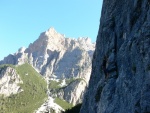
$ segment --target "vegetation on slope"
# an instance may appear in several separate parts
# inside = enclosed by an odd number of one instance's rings
[[[59,98],[55,98],[54,102],[60,106],[64,109],[66,109],[64,110],[72,108],[73,105],[67,102],[66,101]]]
[[[49,89],[50,89],[52,94],[56,94],[55,93],[57,94],[58,93],[60,89],[62,89],[66,87],[70,84],[76,81],[82,81],[82,80],[86,82],[84,79],[80,78],[68,78],[70,79],[65,79],[66,85],[67,86],[60,86],[60,85],[62,81],[50,80],[49,83]],[[61,99],[56,96],[53,97],[55,98],[54,102],[60,106],[65,110],[69,110],[74,106],[72,104],[67,102],[67,101]]]
[[[58,82],[58,81],[53,80],[49,80],[49,89],[57,89],[61,88],[60,83],[61,85],[61,81]]]
[[[72,109],[68,109],[65,111],[61,113],[79,113],[80,111],[80,107],[81,109],[82,104],[77,104],[77,105],[71,108]]]
[[[57,81],[55,80],[49,80],[49,89],[53,90],[57,90],[63,88],[74,82],[78,80],[81,81],[79,80],[84,80],[86,82],[84,79],[80,78],[68,78],[70,79],[65,79],[66,85],[66,86],[60,86],[62,82],[62,80]]]
[[[5,97],[1,96],[0,99],[0,111],[3,113],[33,113],[34,111],[34,110],[38,109],[43,102],[44,102],[47,97],[46,92],[46,85],[47,87],[46,81],[32,68],[33,67],[28,64],[23,64],[23,65],[15,67],[13,66],[17,71],[17,72],[20,76],[23,82],[23,84],[20,84],[21,87],[24,91],[18,94],[9,96],[10,97]]]
[[[15,66],[11,64],[2,64],[4,65],[0,65],[0,74],[1,72],[2,71],[4,70],[8,67],[15,68]]]

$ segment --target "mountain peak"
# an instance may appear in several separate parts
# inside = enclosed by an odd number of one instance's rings
[[[23,53],[24,52],[26,48],[24,47],[22,47],[18,49],[18,53]]]
[[[56,37],[59,38],[57,37],[62,37],[64,35],[62,35],[55,30],[54,27],[50,27],[45,33],[45,35],[49,38]]]
[[[55,27],[50,27],[47,31],[47,32],[51,32],[52,33],[57,31],[53,28]]]

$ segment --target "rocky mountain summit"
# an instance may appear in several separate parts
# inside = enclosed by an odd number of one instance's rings
[[[96,45],[96,49],[93,57],[92,72],[91,77],[89,82],[89,86],[85,95],[82,107],[80,113],[150,113],[150,1],[148,0],[103,0],[103,8],[101,18],[101,22],[97,39]]]
[[[66,38],[65,35],[58,33],[54,28],[50,28],[45,32],[41,33],[38,39],[34,42],[30,44],[28,48],[24,48],[24,47],[19,49],[17,53],[11,54],[6,57],[1,61],[0,60],[0,64],[6,64],[21,65],[27,63],[29,64],[38,72],[45,78],[48,84],[47,86],[48,90],[47,92],[48,96],[49,99],[38,109],[37,113],[39,112],[48,111],[52,106],[52,109],[57,108],[57,110],[63,109],[65,108],[55,107],[48,104],[51,103],[56,103],[52,101],[56,99],[53,98],[58,98],[64,100],[73,105],[75,105],[82,102],[83,95],[88,84],[91,72],[91,63],[95,46],[95,44],[91,42],[90,38],[83,38],[81,37],[77,39]]]
[[[3,59],[5,60],[0,61],[0,64],[14,64],[14,65],[18,64],[22,64],[26,62],[30,64],[38,71],[44,76],[49,78],[50,77],[55,76],[58,78],[64,78],[81,77],[88,81],[90,76],[91,68],[91,61],[93,53],[95,46],[96,45],[90,42],[92,41],[88,38],[81,38],[75,39],[67,38],[63,35],[59,33],[56,32],[54,28],[50,28],[45,32],[43,32],[35,42],[30,44],[28,48],[20,48],[17,53],[8,56]]]

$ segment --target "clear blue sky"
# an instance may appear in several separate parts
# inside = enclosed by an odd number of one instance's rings
[[[70,37],[77,38],[82,36],[89,37],[93,40],[91,41],[95,43],[97,35],[99,26],[101,12],[102,2],[104,0],[0,0],[0,61],[4,57],[11,53],[13,53],[17,51],[20,47],[25,46],[23,47],[28,47],[28,45],[36,40],[40,34],[40,33],[45,31],[51,27],[53,27],[60,33],[64,34],[68,37]]]

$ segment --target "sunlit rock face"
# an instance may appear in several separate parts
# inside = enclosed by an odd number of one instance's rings
[[[85,95],[82,107],[80,113],[149,113],[150,111],[150,50],[150,0],[105,0],[103,2],[103,7],[100,26],[96,44],[96,49],[93,58],[92,68],[92,72],[89,84],[89,86]]]
[[[65,87],[58,90],[57,93],[53,93],[52,96],[54,97],[58,97],[58,98],[66,100],[68,103],[72,103],[72,105],[76,105],[77,104],[82,103],[83,96],[86,89],[87,85],[86,81],[82,79],[77,79],[79,80],[76,80]]]
[[[95,50],[95,44],[91,42],[90,38],[86,37],[81,37],[77,39],[73,39],[65,37],[65,35],[58,33],[54,28],[50,28],[45,32],[41,33],[38,39],[32,43],[30,44],[28,48],[21,48],[14,54],[8,55],[8,56],[3,59],[5,60],[0,61],[0,64],[9,64],[20,65],[27,62],[33,66],[37,71],[45,77],[47,81],[54,78],[55,80],[70,79],[74,78],[76,79],[80,78],[84,81],[76,81],[70,84],[66,84],[68,85],[66,88],[62,89],[58,92],[59,94],[57,95],[58,97],[63,99],[70,103],[74,104],[75,105],[82,102],[84,92],[88,84],[89,79],[90,79],[92,59],[94,50]]]
[[[17,73],[16,70],[10,67],[2,67],[4,68],[0,68],[0,95],[4,95],[5,97],[8,96],[13,95],[11,94],[16,94],[24,90],[18,85],[20,84],[24,83],[23,82]]]
[[[30,63],[32,66],[44,76],[47,77],[55,76],[58,78],[64,78],[81,77],[88,81],[90,76],[91,70],[91,61],[95,47],[95,44],[91,42],[90,38],[81,38],[83,37],[76,39],[66,38],[65,35],[58,33],[54,28],[50,28],[45,32],[42,33],[36,41],[30,44],[28,48],[20,48],[17,53],[8,56],[4,58],[5,59],[0,62],[0,64],[22,64],[26,62]]]

